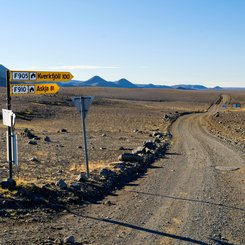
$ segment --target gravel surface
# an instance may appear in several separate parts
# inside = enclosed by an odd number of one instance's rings
[[[58,215],[48,215],[44,218],[35,217],[35,212],[27,219],[7,220],[0,225],[0,235],[2,244],[61,244],[64,238],[73,236],[78,244],[215,244],[245,244],[245,216],[244,189],[245,157],[243,153],[233,146],[227,144],[211,134],[206,130],[204,118],[207,114],[195,114],[181,117],[173,125],[171,130],[174,136],[173,145],[166,158],[155,163],[146,175],[131,183],[106,198],[103,202],[82,207],[75,207]],[[211,108],[209,113],[213,113],[220,108],[216,105]],[[232,167],[232,171],[228,168],[221,170],[216,166]]]

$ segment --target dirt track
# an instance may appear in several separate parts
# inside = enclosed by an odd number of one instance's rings
[[[155,163],[146,175],[110,196],[101,204],[95,204],[82,208],[74,208],[71,212],[65,213],[45,223],[23,223],[10,229],[15,232],[0,235],[5,239],[14,242],[11,244],[38,244],[48,239],[61,238],[68,235],[74,235],[77,241],[81,241],[85,244],[245,244],[245,231],[244,174],[245,156],[236,149],[212,136],[205,129],[205,114],[196,114],[182,117],[177,120],[172,127],[173,139],[173,145],[166,158]],[[233,171],[227,171],[219,170],[219,166],[240,168]],[[213,106],[210,113],[217,110],[219,106]]]

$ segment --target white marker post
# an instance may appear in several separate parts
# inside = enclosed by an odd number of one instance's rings
[[[16,120],[16,115],[11,111],[13,110],[3,109],[2,108],[3,124],[3,125],[8,126],[9,129],[10,127],[10,135],[8,130],[6,135],[7,151],[7,160],[11,166],[10,169],[11,170],[9,173],[9,178],[12,178],[12,164],[16,164],[18,167],[18,153],[17,140],[17,136],[14,132],[14,127]]]
[[[89,170],[88,155],[87,147],[86,132],[86,122],[85,124],[86,115],[91,105],[94,98],[93,96],[79,96],[77,97],[72,97],[72,100],[78,111],[79,112],[81,113],[83,129],[84,146],[85,156],[86,170],[87,178],[91,177],[90,176]]]

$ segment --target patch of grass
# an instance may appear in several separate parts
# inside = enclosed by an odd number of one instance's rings
[[[5,198],[12,198],[16,195],[17,191],[15,190],[11,191],[7,189],[2,189],[4,188],[0,187],[0,195],[1,195]]]
[[[107,167],[105,168],[110,168],[110,165],[113,163],[106,163],[102,161],[98,161],[96,162],[89,162],[89,167],[90,171],[97,170],[101,169]],[[68,169],[72,172],[85,172],[86,168],[85,169],[85,164],[72,164],[72,166]]]

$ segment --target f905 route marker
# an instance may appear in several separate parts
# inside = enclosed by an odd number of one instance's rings
[[[66,82],[70,81],[73,77],[73,75],[69,72],[58,72],[38,71],[10,71],[10,82],[16,82],[20,81],[25,82]]]
[[[16,84],[14,85],[10,85],[10,95],[12,96],[25,95],[38,94],[36,95],[49,94],[54,94],[58,92],[60,88],[57,84],[36,84],[32,85],[28,84]]]

